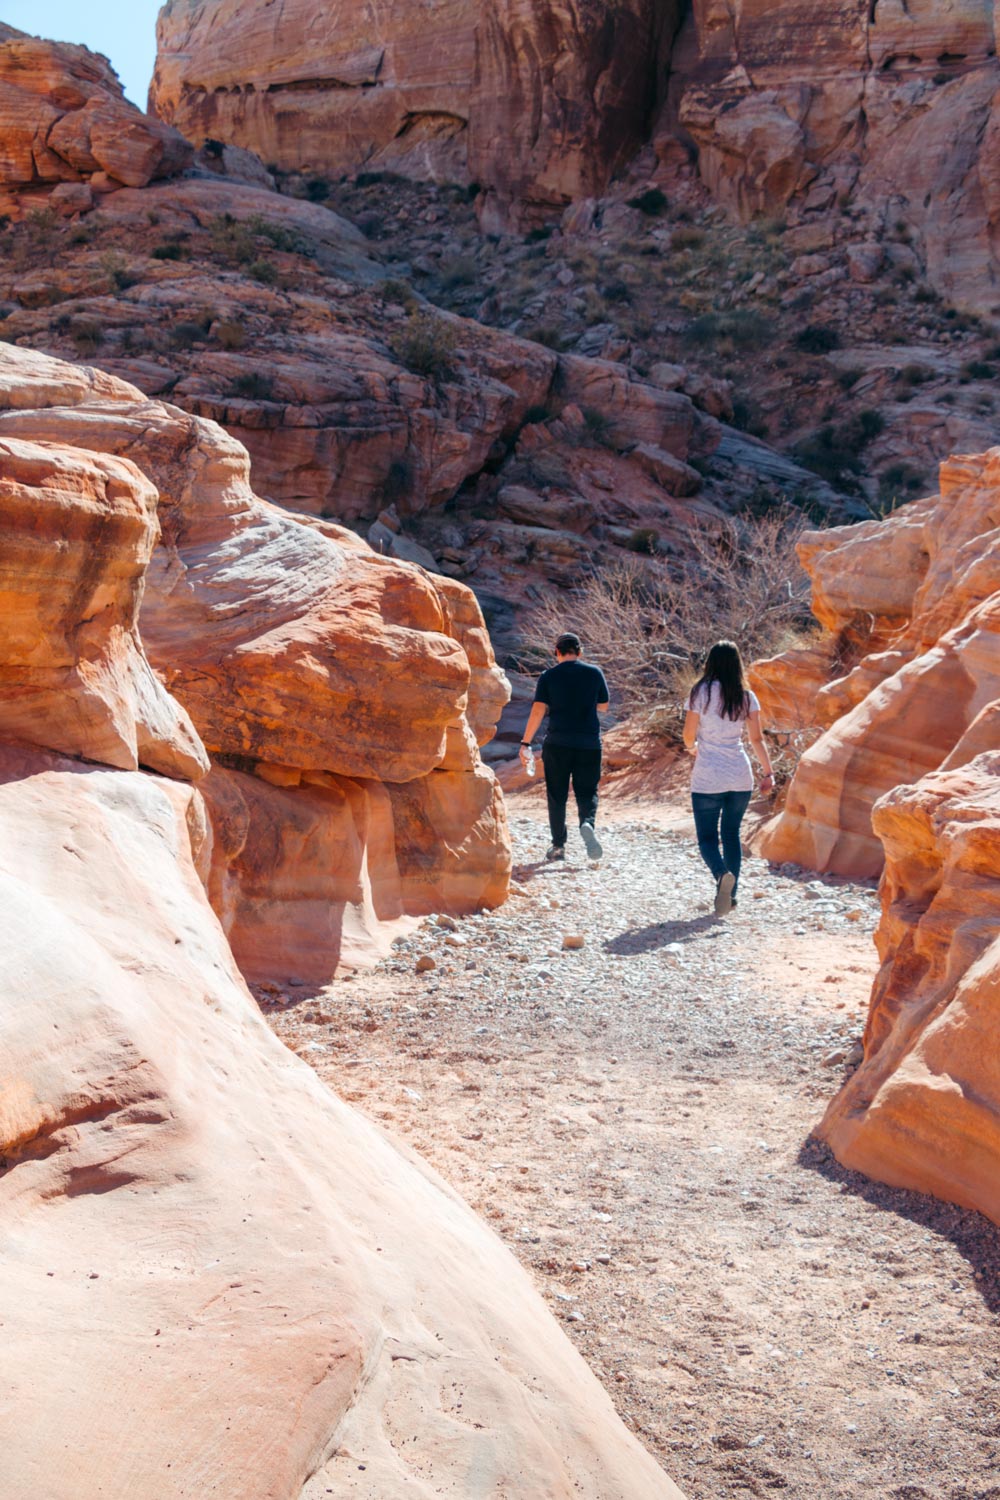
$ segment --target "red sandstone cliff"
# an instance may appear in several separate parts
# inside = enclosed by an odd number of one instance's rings
[[[901,220],[915,236],[931,282],[945,295],[985,311],[997,302],[998,267],[991,238],[1000,210],[994,166],[995,99],[1000,83],[992,5],[982,0],[947,5],[842,0],[820,11],[812,1],[696,0],[679,27],[680,7],[633,0],[626,6],[562,4],[530,0],[507,6],[407,5],[374,22],[363,6],[345,2],[317,14],[299,0],[276,11],[262,0],[170,0],[160,15],[158,64],[150,97],[157,112],[198,143],[211,136],[250,147],[286,169],[318,173],[385,169],[480,186],[482,220],[491,229],[602,191],[612,175],[651,134],[668,176],[679,152],[691,151],[712,194],[741,217],[785,211],[835,225],[834,236],[874,249],[889,225]],[[653,111],[666,94],[656,126]]]

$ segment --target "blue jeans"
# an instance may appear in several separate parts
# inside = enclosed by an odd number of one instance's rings
[[[751,797],[751,791],[730,791],[721,793],[702,793],[692,792],[691,797],[699,852],[717,881],[727,870],[733,874],[738,885],[742,857],[740,827]]]

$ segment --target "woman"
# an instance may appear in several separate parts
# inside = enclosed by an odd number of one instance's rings
[[[725,916],[735,904],[741,864],[740,826],[753,790],[753,771],[742,742],[745,730],[764,773],[760,789],[770,791],[773,786],[773,773],[761,729],[759,700],[746,686],[743,665],[737,645],[730,641],[720,641],[710,649],[702,675],[689,694],[684,730],[684,746],[696,757],[690,786],[699,851],[716,881],[715,913]]]

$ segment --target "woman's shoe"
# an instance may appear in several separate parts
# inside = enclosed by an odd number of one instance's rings
[[[735,878],[731,872],[727,871],[718,879],[714,904],[715,914],[719,916],[728,914],[732,907],[732,894],[735,884]]]

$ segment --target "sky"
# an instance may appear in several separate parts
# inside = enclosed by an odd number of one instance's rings
[[[0,20],[27,33],[53,40],[81,43],[109,58],[121,80],[128,98],[144,110],[155,58],[155,22],[162,0],[0,0]]]

